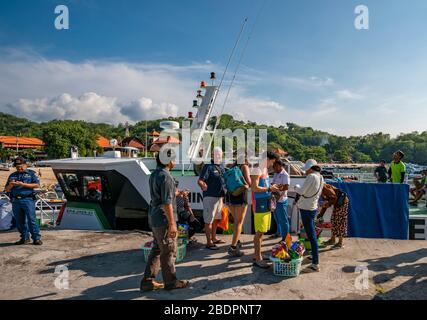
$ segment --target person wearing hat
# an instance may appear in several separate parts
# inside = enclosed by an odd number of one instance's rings
[[[320,173],[321,169],[316,160],[310,159],[305,164],[305,165],[300,169],[306,173],[306,178],[302,187],[298,185],[295,186],[295,191],[301,196],[297,203],[298,208],[299,208],[304,228],[311,245],[312,264],[306,268],[306,272],[320,272],[319,263],[319,258],[318,247],[315,224],[318,208],[318,202],[322,192],[324,184],[324,180]]]
[[[393,155],[393,160],[391,164],[388,172],[389,178],[392,183],[404,183],[405,179],[406,167],[402,160],[405,154],[402,151],[398,150]]]
[[[42,245],[41,237],[39,227],[36,221],[36,214],[34,189],[41,187],[39,179],[34,171],[28,170],[26,160],[21,157],[17,157],[14,162],[14,164],[16,171],[9,176],[4,190],[9,194],[12,204],[13,213],[16,221],[17,228],[20,233],[20,240],[15,243],[17,245],[22,245],[30,242],[29,237],[30,233],[34,245]]]

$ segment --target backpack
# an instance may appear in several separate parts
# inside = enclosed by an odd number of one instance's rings
[[[243,174],[239,166],[233,166],[233,167],[227,170],[223,175],[226,187],[229,192],[234,196],[236,196],[242,194],[247,188],[246,182],[245,182]]]

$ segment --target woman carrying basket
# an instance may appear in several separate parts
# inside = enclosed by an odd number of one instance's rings
[[[347,235],[348,210],[349,204],[349,199],[346,193],[335,187],[329,184],[325,184],[322,191],[321,198],[326,201],[322,207],[317,219],[321,219],[324,215],[326,211],[329,207],[334,206],[333,212],[331,217],[332,231],[332,236],[330,240],[324,243],[326,245],[333,245],[333,249],[338,249],[343,248],[343,240]],[[338,243],[336,243],[336,238],[339,237]]]

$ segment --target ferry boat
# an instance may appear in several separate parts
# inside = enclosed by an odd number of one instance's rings
[[[149,182],[150,173],[156,168],[155,158],[139,158],[130,150],[122,150],[114,146],[116,142],[112,140],[112,148],[104,153],[102,157],[79,157],[77,150],[73,150],[71,158],[46,161],[41,163],[51,166],[67,200],[67,204],[60,214],[58,220],[58,227],[70,229],[100,230],[111,229],[148,229],[147,216],[150,201]],[[218,93],[218,85],[207,85],[203,80],[197,93],[199,101],[195,100],[193,105],[197,110],[195,117],[191,119],[190,131],[194,133],[188,143],[183,139],[182,143],[177,146],[177,153],[190,161],[179,161],[171,173],[179,184],[179,189],[188,189],[190,203],[196,214],[200,214],[202,210],[202,193],[197,183],[198,179],[197,163],[207,159],[200,158],[203,137],[207,134],[214,135],[216,130],[209,127],[212,116],[212,112]],[[177,134],[181,128],[181,124],[171,121],[164,121],[160,124],[162,128],[161,137]],[[244,232],[251,233],[251,215],[249,214],[244,226]],[[292,184],[302,184],[304,178],[300,176],[296,176]],[[290,168],[296,165],[289,163]],[[248,198],[249,204],[252,199]]]

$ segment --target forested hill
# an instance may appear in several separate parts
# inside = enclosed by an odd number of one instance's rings
[[[370,134],[365,136],[345,137],[334,135],[308,127],[304,127],[291,123],[287,123],[279,127],[260,125],[254,122],[238,121],[230,115],[222,115],[219,128],[229,128],[233,130],[239,128],[246,129],[251,128],[256,129],[267,128],[269,147],[279,147],[288,151],[293,158],[304,161],[309,158],[314,158],[323,162],[333,160],[341,162],[376,162],[382,159],[389,161],[393,152],[399,148],[407,154],[404,161],[427,165],[427,131],[421,133],[415,132],[406,134],[402,134],[395,138],[391,138],[389,134],[381,133]],[[0,135],[16,135],[36,137],[43,139],[48,145],[48,152],[50,157],[65,157],[69,155],[69,150],[72,145],[78,145],[81,155],[91,155],[96,146],[95,140],[97,134],[110,138],[122,138],[125,134],[125,128],[123,124],[116,126],[99,123],[95,124],[82,121],[62,120],[56,120],[42,123],[38,123],[0,112]],[[145,142],[145,131],[159,130],[159,123],[163,120],[173,120],[181,122],[184,118],[176,118],[162,119],[147,121],[142,121],[130,126],[131,135],[136,136]]]

